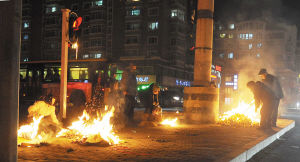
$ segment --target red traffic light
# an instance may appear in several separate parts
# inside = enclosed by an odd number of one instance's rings
[[[72,27],[74,31],[80,30],[79,29],[80,24],[81,26],[82,21],[82,17],[78,17],[73,23]]]

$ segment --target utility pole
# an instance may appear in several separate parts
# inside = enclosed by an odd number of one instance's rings
[[[194,68],[194,82],[193,87],[185,87],[184,92],[184,107],[186,118],[195,121],[214,123],[218,119],[219,105],[219,89],[211,85],[211,70],[212,62],[213,28],[214,0],[198,0],[197,12],[196,35],[195,51]]]
[[[68,50],[69,32],[69,16],[70,10],[68,9],[61,9],[62,15],[62,32],[61,51],[61,71],[60,90],[60,114],[65,120],[66,116],[67,90],[67,77],[68,59]]]
[[[19,83],[20,75],[19,71],[20,67],[21,28],[22,16],[22,0],[11,0],[9,1],[0,1],[0,57],[0,63],[2,68],[0,68],[0,131],[1,129],[0,138],[0,161],[6,162],[12,162],[17,161],[17,136],[19,108]]]

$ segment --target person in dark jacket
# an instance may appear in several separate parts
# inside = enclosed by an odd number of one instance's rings
[[[121,90],[122,90],[125,97],[125,106],[124,113],[127,118],[129,123],[133,123],[134,113],[134,108],[136,103],[135,99],[137,91],[137,85],[136,76],[135,69],[136,71],[136,66],[133,66],[131,63],[129,67],[124,71],[122,75],[121,86]]]
[[[141,123],[140,122],[139,126],[157,126],[160,122],[162,119],[162,110],[159,104],[159,97],[160,87],[157,85],[153,83],[152,83],[145,89],[139,91],[139,98],[141,102],[145,108],[145,110]]]
[[[261,82],[258,81],[258,82],[251,81],[247,83],[247,87],[252,91],[255,99],[255,103],[256,109],[256,111],[261,104],[262,104],[262,107],[260,112],[261,116],[260,127],[263,128],[270,128],[271,126],[271,120],[272,110],[274,106],[275,102],[275,97],[272,92],[273,91]]]
[[[152,83],[147,89],[140,92],[139,93],[139,97],[141,101],[141,102],[145,108],[145,112],[143,113],[151,115],[155,109],[155,108],[159,106],[159,102],[158,97],[160,89],[156,84]]]
[[[275,101],[274,106],[272,112],[271,122],[272,126],[276,127],[277,118],[278,114],[278,108],[280,101],[284,96],[283,93],[279,80],[274,76],[268,73],[266,69],[261,69],[259,73],[259,75],[261,78],[263,83],[272,90],[273,94],[275,94]]]

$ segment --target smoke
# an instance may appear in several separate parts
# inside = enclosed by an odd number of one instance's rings
[[[233,21],[242,21],[251,19],[272,20],[288,22],[293,24],[299,21],[298,17],[300,15],[297,8],[293,8],[292,5],[293,2],[288,0],[215,0],[215,15],[217,20],[222,22]],[[299,6],[296,3],[295,6]]]

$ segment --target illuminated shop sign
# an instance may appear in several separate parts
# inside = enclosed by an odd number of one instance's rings
[[[221,73],[222,69],[221,66],[216,65],[212,65],[211,68],[211,80],[215,82],[217,87],[220,88],[221,84]]]
[[[155,83],[156,81],[156,76],[154,75],[137,75],[136,78],[137,83],[140,84],[146,84]]]
[[[149,77],[147,76],[143,77],[136,77],[137,82],[148,82],[149,81]]]
[[[237,90],[238,88],[238,75],[236,73],[234,76],[234,83],[233,81],[234,85],[234,90]]]
[[[176,79],[176,84],[177,86],[181,86],[190,87],[191,86],[191,82],[189,81],[184,81]]]
[[[228,86],[233,86],[235,84],[232,82],[226,82],[225,85]]]
[[[233,81],[229,81],[225,82],[225,85],[228,86],[233,86],[233,89],[236,90],[238,89],[238,75],[236,74],[234,75],[233,76]]]

